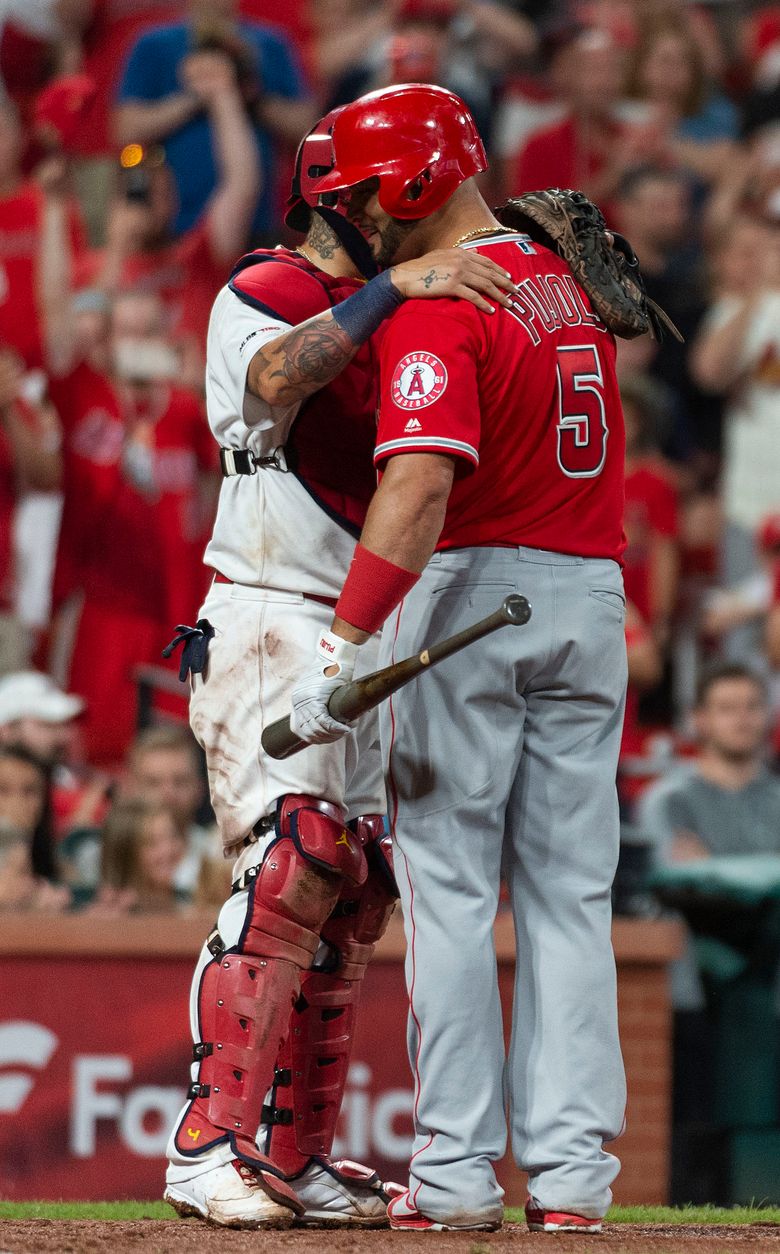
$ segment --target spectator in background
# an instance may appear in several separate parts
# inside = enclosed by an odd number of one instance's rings
[[[70,906],[70,894],[67,888],[58,884],[51,818],[51,801],[49,768],[24,746],[4,745],[0,749],[0,909],[62,911]]]
[[[197,817],[204,802],[206,793],[201,753],[189,729],[184,726],[160,726],[143,731],[132,743],[128,756],[129,777],[127,787],[129,793],[153,804],[164,806],[172,816],[184,844],[184,853],[177,867],[174,882],[177,890],[191,894],[196,890],[203,861],[210,857],[221,856],[221,843],[215,839],[215,831],[198,824]]]
[[[16,514],[20,498],[25,491],[32,489],[47,491],[57,486],[61,475],[61,458],[59,448],[59,428],[51,409],[41,404],[31,404],[24,396],[25,378],[21,361],[15,352],[0,347],[0,674],[20,669],[30,660],[32,640],[16,613],[17,575],[13,538]]]
[[[68,57],[96,0],[19,0],[4,0],[0,10],[0,95],[4,89],[17,106],[23,119],[28,120],[37,93],[45,84],[53,69]]]
[[[197,84],[207,114],[215,153],[217,183],[197,222],[178,239],[172,239],[172,227],[177,211],[176,182],[159,145],[148,151],[133,143],[123,151],[117,194],[109,207],[105,249],[93,262],[93,284],[112,295],[128,290],[158,293],[165,302],[170,332],[182,358],[181,380],[201,392],[205,367],[205,342],[211,305],[247,241],[260,190],[260,166],[251,123],[241,97],[234,64],[226,57],[208,52]]]
[[[51,773],[53,820],[58,837],[72,828],[92,825],[104,818],[106,797],[111,782],[105,778],[85,771],[81,762],[80,723],[86,704],[81,697],[62,691],[48,675],[34,671],[22,671],[0,678],[0,745],[20,745],[40,759]]]
[[[620,388],[626,427],[625,529],[627,540],[624,573],[626,595],[660,647],[665,648],[669,641],[672,620],[678,598],[679,554],[678,492],[669,469],[660,455],[656,438],[660,424],[659,391],[647,377],[622,378]]]
[[[694,229],[689,182],[680,171],[645,163],[628,171],[621,182],[614,206],[614,225],[629,239],[638,256],[649,295],[666,310],[685,338],[682,345],[670,334],[659,344],[647,337],[640,342],[620,341],[619,353],[620,375],[641,352],[641,366],[670,390],[671,411],[662,440],[663,449],[677,460],[688,459],[693,449],[716,449],[720,422],[719,404],[703,395],[690,379],[687,360],[688,348],[706,309],[700,250]]]
[[[62,197],[56,181],[49,188],[46,223],[41,242],[43,263],[50,280],[43,294],[51,395],[63,422],[64,504],[54,584],[54,607],[61,612],[54,649],[63,683],[85,697],[84,746],[91,763],[111,764],[122,759],[136,724],[135,667],[142,663],[156,661],[174,623],[188,619],[200,602],[206,577],[201,561],[216,479],[213,444],[198,399],[173,383],[179,367],[175,354],[165,337],[163,305],[154,294],[117,297],[104,332],[97,332],[85,355],[71,306]]]
[[[728,585],[736,583],[756,569],[754,533],[763,516],[777,508],[780,479],[780,225],[742,215],[735,220],[728,234],[720,240],[715,257],[716,296],[693,346],[690,359],[693,376],[702,388],[725,397],[724,427],[723,506],[725,521],[723,563],[723,578]]]
[[[69,44],[66,53],[70,64],[78,67],[94,81],[97,91],[79,134],[74,151],[82,158],[108,158],[115,150],[110,126],[111,112],[123,66],[130,48],[144,29],[154,25],[179,19],[184,9],[184,0],[132,0],[128,3],[115,0],[67,0],[68,4],[77,3],[81,9],[80,20],[71,22]]]
[[[578,188],[594,200],[609,219],[611,215],[611,202],[625,168],[639,159],[639,152],[627,147],[617,110],[623,75],[623,52],[607,32],[571,27],[559,41],[552,56],[550,72],[555,92],[566,103],[567,113],[563,120],[532,135],[520,153],[512,181],[512,194],[552,186]]]
[[[780,852],[780,779],[767,769],[768,696],[762,680],[749,668],[737,663],[721,663],[705,674],[699,684],[693,717],[700,752],[696,761],[653,786],[645,794],[640,807],[640,825],[655,841],[662,861],[677,862],[728,854]]]
[[[102,832],[101,887],[93,907],[94,912],[123,914],[130,912],[167,912],[179,910],[186,901],[175,887],[176,871],[186,849],[172,814],[165,806],[139,799],[115,802],[105,821]]]
[[[335,18],[332,4],[314,3],[313,13],[318,32],[314,53],[325,80],[328,109],[344,104],[373,89],[402,82],[433,82],[447,87],[465,100],[473,114],[486,147],[491,151],[495,108],[508,69],[533,54],[538,43],[534,24],[514,7],[489,0],[403,0],[393,5],[367,5],[358,0],[345,0]]]
[[[275,186],[273,179],[273,142],[295,145],[315,120],[315,110],[308,98],[294,52],[286,37],[272,28],[235,19],[236,0],[189,0],[188,22],[156,27],[142,35],[131,50],[120,88],[114,128],[120,144],[162,144],[177,185],[179,205],[173,229],[177,235],[195,226],[216,190],[218,179],[215,130],[211,114],[219,106],[217,84],[235,83],[253,128],[261,174],[261,194],[252,225],[255,232],[268,232],[276,219]]]
[[[750,77],[750,87],[741,109],[742,135],[750,135],[761,128],[780,120],[780,15],[775,5],[758,10],[752,14],[744,25],[744,54]]]
[[[740,627],[756,622],[763,623],[771,609],[780,560],[780,513],[773,513],[763,519],[756,534],[756,544],[760,564],[756,572],[733,586],[713,588],[704,598],[700,626],[702,634],[710,640],[716,640]],[[758,644],[759,652],[754,664],[761,667],[763,641]],[[780,503],[780,485],[778,485],[778,500]]]
[[[0,678],[0,745],[20,744],[51,769],[67,761],[72,755],[76,721],[84,710],[83,698],[62,692],[48,675],[34,671],[22,671]]]
[[[14,106],[8,101],[0,102],[0,346],[14,349],[28,367],[40,367],[42,363],[41,331],[37,297],[38,238],[41,230],[44,200],[41,190],[34,181],[25,180],[22,173],[21,160],[24,138]],[[79,253],[84,243],[79,215],[70,196],[66,194],[63,207],[68,252]]]
[[[635,136],[649,160],[670,161],[692,172],[705,183],[713,182],[719,175],[724,161],[732,155],[738,132],[738,115],[735,106],[708,82],[701,46],[691,31],[686,15],[667,11],[640,22],[639,37],[628,68],[627,95],[639,105],[633,121],[636,128]]]

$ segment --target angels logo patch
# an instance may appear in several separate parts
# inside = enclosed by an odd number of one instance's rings
[[[446,389],[448,378],[446,369],[442,361],[435,355],[424,352],[415,352],[406,355],[398,363],[394,371],[391,382],[391,396],[394,403],[399,407],[406,410],[413,410],[425,407],[439,399]]]

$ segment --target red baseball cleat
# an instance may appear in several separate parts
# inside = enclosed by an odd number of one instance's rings
[[[529,1198],[525,1207],[526,1220],[530,1231],[558,1232],[573,1231],[587,1233],[600,1233],[602,1229],[603,1217],[594,1218],[563,1211],[545,1210],[535,1198]]]
[[[448,1223],[431,1219],[421,1214],[411,1202],[409,1191],[405,1190],[401,1195],[393,1198],[386,1209],[391,1229],[410,1231],[462,1231],[466,1230],[493,1231],[500,1229],[502,1220],[470,1222],[464,1215],[464,1223]]]

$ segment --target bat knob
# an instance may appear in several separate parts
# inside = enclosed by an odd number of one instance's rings
[[[524,596],[517,594],[511,594],[504,599],[501,610],[507,623],[518,626],[526,624],[530,619],[532,612],[532,607]]]

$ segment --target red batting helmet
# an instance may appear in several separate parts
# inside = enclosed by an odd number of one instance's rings
[[[378,202],[384,211],[397,219],[421,220],[441,207],[464,181],[487,168],[486,154],[472,116],[462,100],[447,89],[429,84],[403,84],[372,92],[339,110],[332,130],[336,167],[316,183],[319,194],[341,191],[373,176],[379,176]]]

